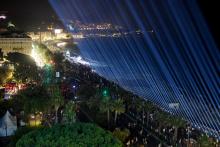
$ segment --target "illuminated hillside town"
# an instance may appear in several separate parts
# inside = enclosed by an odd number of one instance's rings
[[[102,1],[96,0],[66,0],[62,1],[56,0],[22,0],[18,1],[2,0],[0,7],[0,147],[57,147],[61,146],[76,147],[170,147],[220,147],[220,115],[219,78],[220,57],[219,46],[219,35],[217,17],[218,3],[206,1],[178,0],[174,1],[164,0],[153,1],[149,0],[138,1],[126,0],[119,1],[115,0]]]

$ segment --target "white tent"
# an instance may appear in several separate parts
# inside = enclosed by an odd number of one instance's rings
[[[5,136],[10,136],[14,134],[14,133],[17,129],[17,122],[16,117],[13,116],[7,111],[3,117],[1,118],[0,119],[0,137]]]

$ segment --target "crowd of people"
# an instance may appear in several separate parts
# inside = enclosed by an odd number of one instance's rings
[[[130,134],[124,143],[128,146],[142,145],[145,146],[156,146],[160,145],[169,146],[173,145],[184,146],[188,145],[195,146],[197,141],[201,135],[201,132],[197,130],[190,126],[190,124],[183,120],[184,124],[183,126],[177,126],[177,133],[175,130],[175,126],[171,123],[164,122],[158,117],[158,113],[164,113],[161,109],[150,102],[135,95],[130,92],[126,91],[114,82],[109,81],[95,73],[92,69],[86,66],[72,63],[67,69],[69,71],[64,72],[66,77],[64,83],[72,83],[70,81],[77,81],[78,91],[80,88],[80,86],[86,85],[92,87],[96,91],[100,91],[103,87],[107,87],[110,91],[111,99],[123,99],[124,104],[125,108],[125,112],[120,115],[116,124],[110,126],[105,128],[106,129],[114,130],[116,128],[125,128],[129,130]],[[142,103],[148,103],[153,106],[150,109],[142,107]],[[84,95],[77,95],[77,91],[72,90],[73,95],[76,95],[79,100]],[[166,114],[165,117],[176,117],[169,115],[171,114]],[[77,116],[84,115],[85,111],[81,113]],[[86,115],[81,121],[87,117]],[[84,109],[81,106],[80,109]],[[173,137],[176,135],[176,138]]]
[[[42,72],[42,81],[46,78],[50,82],[49,85],[59,85],[61,93],[64,98],[65,102],[58,107],[58,112],[53,110],[53,113],[44,113],[42,117],[47,121],[42,121],[42,125],[52,124],[58,120],[58,123],[62,121],[64,106],[66,104],[70,101],[76,103],[76,121],[95,123],[107,130],[113,132],[121,132],[120,136],[116,134],[126,146],[147,146],[151,147],[162,146],[176,146],[183,147],[191,145],[197,146],[202,133],[194,128],[190,126],[190,124],[184,120],[176,116],[174,116],[164,111],[153,103],[130,92],[125,90],[116,83],[108,80],[94,72],[90,67],[76,63],[71,63],[60,54],[56,53],[54,59],[54,63]],[[52,74],[54,72],[59,72],[60,76],[56,77]],[[44,84],[49,84],[44,82],[38,82]]]

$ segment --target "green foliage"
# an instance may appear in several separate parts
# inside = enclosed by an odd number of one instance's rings
[[[0,85],[5,83],[7,81],[7,77],[8,78],[11,71],[8,69],[10,68],[8,68],[5,66],[6,67],[2,66],[4,67],[0,67]]]
[[[99,108],[100,112],[105,113],[109,111],[113,111],[113,104],[112,100],[108,100],[110,101],[101,101],[101,103],[99,103]]]
[[[167,121],[169,121],[167,122],[174,126],[178,128],[181,127],[185,127],[187,123],[186,121],[179,117],[171,116],[170,116]]]
[[[16,52],[10,52],[12,53],[8,53],[6,57],[6,59],[15,64],[17,64],[15,63],[25,65],[29,66],[27,65],[33,66],[31,65],[36,65],[36,64],[32,57],[28,55],[23,54]]]
[[[82,147],[86,146],[93,147],[101,146],[110,147],[121,147],[122,143],[117,139],[113,137],[111,133],[106,131],[99,127],[93,124],[79,123],[75,123],[71,125],[58,125],[54,126],[51,128],[44,128],[34,131],[31,132],[25,135],[17,142],[16,147],[26,147],[30,146],[35,147],[39,146],[64,147]]]
[[[201,135],[198,140],[198,144],[199,143],[201,147],[213,147],[216,145],[213,144],[214,142],[213,143],[207,135]]]
[[[15,79],[16,80],[21,82],[38,81],[40,80],[39,73],[38,69],[35,62],[32,57],[24,54],[18,53],[14,52],[16,53],[8,53],[7,56],[7,60],[8,60],[14,64],[15,71],[14,72],[13,76]]]
[[[58,123],[58,116],[57,112],[58,114],[58,110],[64,103],[64,97],[63,97],[59,86],[57,85],[51,85],[47,87],[47,89],[51,98],[51,100],[50,104],[55,108],[56,116],[56,123]]]
[[[125,107],[123,99],[115,99],[117,100],[113,100],[112,103],[112,107],[113,111],[117,111],[118,114],[124,113],[125,111]]]
[[[125,107],[123,99],[115,99],[117,100],[113,100],[112,105],[112,110],[115,111],[115,124],[117,120],[117,116],[125,112]]]
[[[86,98],[86,103],[89,108],[93,110],[95,109],[98,110],[101,102],[100,100],[100,96],[96,94],[95,95],[88,99],[88,101]]]
[[[138,112],[142,112],[143,110],[143,106],[144,100],[143,100],[139,98],[135,98],[137,99],[133,100],[132,105],[131,103],[130,107],[135,107]]]
[[[149,101],[145,101],[143,104],[144,110],[148,112],[152,112],[157,109],[155,106],[156,105],[152,105],[154,104]]]
[[[52,59],[52,55],[51,51],[47,48],[47,46],[43,44],[40,44],[36,46],[37,50],[36,51],[40,56],[44,58],[44,59],[48,64]]]
[[[38,69],[36,65],[29,65],[19,64],[15,64],[14,69],[15,67],[15,70],[13,76],[15,80],[20,82],[24,83],[32,81],[39,81],[40,79],[39,73]]]
[[[8,147],[12,147],[16,146],[17,141],[24,135],[34,130],[39,129],[39,127],[20,127],[22,128],[18,128],[15,133],[12,137],[9,145],[8,146]]]
[[[177,128],[181,127],[185,127],[187,123],[186,121],[179,117],[175,116],[172,115],[166,112],[165,112],[158,110],[156,114],[156,117],[159,122],[163,122],[163,124],[171,125]]]
[[[65,106],[63,114],[64,116],[64,123],[66,124],[70,124],[75,122],[76,120],[76,114],[75,110],[76,112],[76,107],[77,107],[75,103],[73,102],[68,102]]]
[[[27,89],[23,90],[18,93],[17,98],[20,98],[23,102],[23,106],[22,106],[25,113],[29,114],[37,112],[44,112],[48,110],[49,107],[50,109],[51,103],[51,99],[46,90],[45,87],[41,86],[37,86],[33,87],[28,87]]]
[[[128,129],[124,129],[122,130],[118,128],[116,128],[113,132],[113,136],[114,136],[124,143],[125,143],[126,139],[129,137],[130,133],[130,132]]]
[[[51,103],[55,108],[56,109],[57,109],[62,105],[64,104],[64,99],[61,92],[59,85],[51,85],[47,87],[47,89],[51,98]]]

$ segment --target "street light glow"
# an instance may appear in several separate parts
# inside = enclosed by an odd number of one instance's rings
[[[42,67],[46,64],[45,63],[41,56],[36,52],[37,49],[35,45],[32,45],[31,57],[33,58],[37,65],[37,66]]]
[[[0,19],[5,19],[8,18],[4,15],[0,15]]]
[[[61,47],[63,47],[68,43],[64,42],[60,42],[56,44],[58,45],[56,46]]]
[[[62,33],[62,29],[55,29],[54,32],[55,34],[59,34]]]

